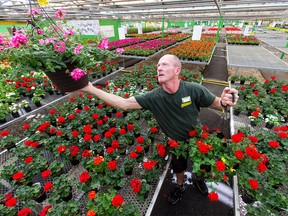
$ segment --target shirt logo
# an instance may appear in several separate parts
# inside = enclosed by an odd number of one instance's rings
[[[187,97],[183,97],[182,100],[181,108],[188,106],[191,104],[192,104],[190,96],[185,96]]]

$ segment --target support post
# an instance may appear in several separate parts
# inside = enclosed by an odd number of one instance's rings
[[[164,19],[165,19],[163,15],[162,20],[162,38],[164,38]]]

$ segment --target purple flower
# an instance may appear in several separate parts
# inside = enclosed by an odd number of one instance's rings
[[[83,71],[79,68],[74,69],[71,73],[71,77],[75,80],[77,81],[79,79],[83,76],[85,75],[84,71]]]

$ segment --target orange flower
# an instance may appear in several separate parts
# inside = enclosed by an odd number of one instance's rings
[[[87,215],[85,216],[96,216],[96,212],[93,210],[88,210]]]
[[[96,156],[94,159],[94,164],[97,165],[101,164],[104,160],[105,159],[101,156]]]
[[[91,190],[93,191],[88,192],[88,197],[91,201],[92,200],[94,199],[96,195],[96,191],[95,190]]]

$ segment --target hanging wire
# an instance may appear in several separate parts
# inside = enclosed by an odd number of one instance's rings
[[[46,18],[48,19],[49,23],[53,25],[53,29],[56,34],[60,37],[64,35],[64,32],[49,15],[43,7],[39,5],[39,4],[37,1],[38,6],[41,10],[45,17]],[[31,20],[27,20],[27,25],[30,24],[32,25],[32,36],[34,31],[34,30],[41,27],[37,26],[36,20],[33,13],[31,13],[32,11],[32,5],[31,0],[29,0],[29,5],[31,16]],[[59,29],[62,34],[59,34],[59,30],[58,32]],[[56,29],[57,27],[57,31]]]

